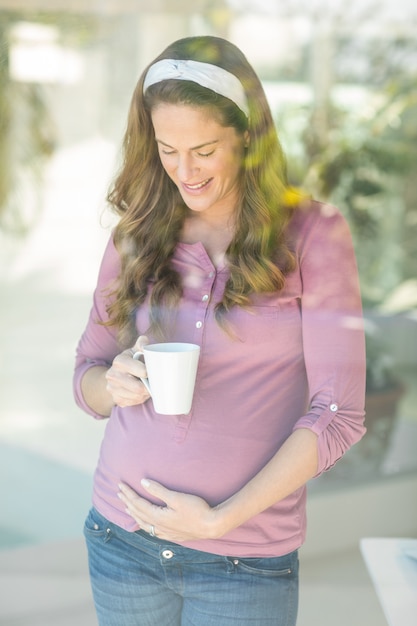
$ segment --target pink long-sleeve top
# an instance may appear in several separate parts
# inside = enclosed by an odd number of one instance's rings
[[[151,400],[143,404],[126,408],[114,407],[107,423],[94,480],[93,505],[109,520],[131,532],[138,529],[117,496],[119,482],[124,481],[146,498],[150,496],[141,488],[140,480],[145,477],[158,481],[170,489],[199,495],[213,506],[225,500],[247,483],[271,458],[295,429],[306,428],[316,433],[318,440],[319,474],[331,467],[364,433],[365,353],[357,270],[349,229],[338,209],[313,201],[308,208],[296,210],[289,231],[297,261],[297,268],[289,274],[283,292],[253,295],[250,309],[235,308],[228,314],[237,337],[230,337],[216,324],[213,311],[223,292],[228,275],[227,267],[215,269],[202,243],[178,244],[172,263],[183,279],[183,296],[174,333],[166,340],[198,343],[201,348],[193,405],[190,414],[167,416],[156,414]],[[303,487],[219,539],[193,541],[183,545],[220,555],[255,557],[283,555],[299,547],[304,542],[306,527],[305,502],[307,488]],[[104,253],[90,317],[77,349],[74,388],[76,401],[86,412],[101,419],[83,400],[80,384],[86,370],[95,365],[109,365],[120,351],[114,327],[106,327],[96,322],[106,320],[107,288],[119,275],[120,257],[111,239]],[[148,334],[148,309],[146,301],[137,311],[137,334]]]

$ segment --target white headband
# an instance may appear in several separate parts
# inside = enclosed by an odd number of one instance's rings
[[[215,65],[191,60],[185,60],[165,59],[155,63],[149,68],[144,81],[143,92],[145,93],[149,86],[168,79],[186,80],[194,82],[215,92],[231,100],[249,117],[249,109],[247,99],[242,85],[239,79],[229,72]]]

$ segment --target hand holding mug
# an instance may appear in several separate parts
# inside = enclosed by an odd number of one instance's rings
[[[150,393],[156,412],[165,415],[171,415],[186,414],[190,412],[192,404],[197,371],[200,351],[200,347],[196,344],[177,342],[142,345],[133,356],[133,360],[139,360],[143,355],[147,373],[147,378],[141,376],[141,380]]]
[[[149,392],[145,385],[141,382],[141,378],[147,377],[146,368],[143,362],[132,359],[134,353],[141,351],[148,341],[147,337],[141,335],[132,349],[128,349],[117,355],[113,361],[112,365],[106,373],[106,389],[111,396],[114,404],[123,407],[141,404],[148,400],[150,396]]]

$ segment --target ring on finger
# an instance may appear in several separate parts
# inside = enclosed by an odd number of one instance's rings
[[[149,535],[152,537],[153,537],[157,536],[155,534],[155,529],[154,525],[150,525]]]

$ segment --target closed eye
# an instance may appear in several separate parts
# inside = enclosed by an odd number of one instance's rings
[[[199,155],[197,156],[204,157],[208,157],[212,155],[215,151],[214,149],[210,151],[205,153],[200,152],[196,153]]]

